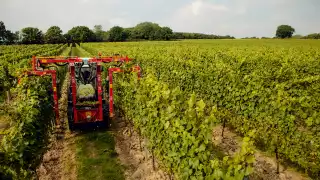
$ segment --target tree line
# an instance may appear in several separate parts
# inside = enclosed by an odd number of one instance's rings
[[[47,43],[49,44],[81,42],[100,42],[104,41],[109,42],[130,41],[151,40],[164,40],[187,39],[234,39],[234,37],[228,35],[226,36],[222,36],[207,34],[195,33],[177,32],[173,32],[171,28],[167,27],[162,27],[155,23],[149,22],[138,23],[135,27],[125,28],[119,26],[115,26],[108,30],[109,31],[104,31],[101,25],[95,25],[93,29],[91,29],[85,26],[77,26],[70,29],[67,33],[63,33],[60,27],[56,26],[50,27],[45,33],[39,29],[35,27],[27,27],[15,32],[6,29],[4,23],[0,20],[0,44],[42,44]]]
[[[261,37],[261,39],[283,39],[289,38],[296,39],[320,39],[320,33],[314,33],[304,36],[296,34],[297,35],[292,35],[295,33],[295,29],[292,26],[288,25],[280,25],[279,27],[278,25],[276,32],[275,37]],[[260,39],[259,37],[254,36],[252,37],[246,37],[240,39]]]
[[[7,29],[2,21],[0,21],[0,44],[42,44],[46,43],[50,44],[65,43],[96,42],[109,42],[130,41],[153,40],[165,40],[188,39],[235,39],[231,35],[222,36],[210,34],[179,32],[173,32],[171,28],[167,27],[162,27],[156,23],[148,22],[138,23],[135,27],[125,28],[118,26],[113,27],[107,31],[104,31],[101,25],[95,25],[93,29],[91,29],[86,26],[77,26],[70,29],[67,33],[63,33],[60,27],[56,26],[52,26],[44,33],[36,27],[28,27],[24,28],[20,31],[13,32]],[[288,25],[281,25],[277,27],[275,38],[279,38],[284,39],[284,38],[307,39],[320,39],[320,33],[314,33],[306,36],[296,35],[293,36],[295,29]],[[245,39],[260,39],[255,37],[246,37]],[[263,37],[261,39],[271,39],[268,37]]]

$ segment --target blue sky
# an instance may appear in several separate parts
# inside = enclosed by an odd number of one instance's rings
[[[65,32],[74,26],[81,25],[85,25],[91,28],[97,24],[101,24],[105,30],[115,25],[119,25],[125,27],[133,26],[140,22],[149,21],[158,23],[161,26],[169,26],[175,31],[207,33],[222,35],[232,35],[236,37],[255,36],[274,36],[276,27],[281,24],[289,24],[295,28],[297,34],[307,34],[316,32],[320,33],[320,0],[53,0],[0,0],[0,21],[4,21],[7,28],[15,31],[28,26],[37,27],[45,32],[51,25],[59,25]]]

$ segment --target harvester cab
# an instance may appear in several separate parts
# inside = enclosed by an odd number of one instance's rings
[[[114,117],[113,98],[113,90],[112,86],[113,78],[113,73],[126,72],[137,72],[138,77],[140,78],[140,66],[134,65],[127,69],[122,67],[123,64],[126,64],[133,60],[127,57],[122,57],[118,55],[105,57],[99,54],[99,56],[90,58],[76,57],[32,57],[32,70],[27,72],[28,75],[36,75],[40,76],[49,75],[52,77],[52,83],[55,115],[56,121],[56,125],[60,126],[61,121],[59,117],[59,112],[57,86],[57,70],[52,70],[52,65],[61,66],[67,66],[70,79],[68,90],[68,118],[69,128],[72,130],[77,124],[93,123],[104,124],[108,126],[111,123],[108,121]],[[107,63],[118,64],[116,65],[112,65],[108,67],[104,67],[103,64],[109,64]],[[102,81],[106,82],[104,87]],[[103,74],[107,74],[104,78]],[[107,73],[102,72],[107,71]]]

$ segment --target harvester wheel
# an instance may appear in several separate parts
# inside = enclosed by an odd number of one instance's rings
[[[71,87],[69,87],[68,92],[68,104],[72,104],[72,92]]]
[[[110,124],[108,123],[110,123],[109,114],[109,106],[107,104],[103,104],[103,121],[108,129],[109,126],[110,128]]]
[[[72,131],[74,130],[73,115],[73,111],[72,106],[68,106],[68,113],[67,111],[68,115],[68,120],[69,130]]]

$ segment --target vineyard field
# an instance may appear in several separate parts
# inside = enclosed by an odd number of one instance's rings
[[[256,150],[267,154],[279,164],[294,168],[299,175],[316,179],[320,176],[320,40],[293,40],[259,39],[257,40],[198,40],[95,43],[81,43],[70,48],[65,44],[27,45],[0,46],[0,180],[5,174],[15,179],[31,179],[37,175],[36,171],[45,153],[45,148],[49,143],[49,137],[54,131],[54,120],[51,78],[47,76],[23,76],[23,72],[31,67],[30,61],[32,56],[69,56],[94,57],[100,53],[104,56],[118,54],[128,56],[135,60],[120,67],[124,68],[139,64],[141,68],[141,79],[135,72],[127,73],[114,73],[112,87],[114,95],[115,122],[121,120],[134,127],[135,145],[140,144],[135,152],[144,153],[141,149],[141,143],[145,144],[150,154],[154,170],[154,160],[158,163],[162,174],[166,174],[171,179],[233,179],[237,180],[256,179]],[[71,164],[78,164],[78,179],[101,177],[108,178],[108,173],[102,174],[97,170],[86,174],[88,167],[95,166],[112,172],[113,176],[123,179],[128,175],[118,161],[119,157],[106,155],[106,151],[111,154],[116,154],[114,147],[123,138],[119,130],[117,139],[108,132],[72,136],[69,140],[59,142],[61,147],[73,141]],[[57,88],[59,99],[64,105],[59,108],[60,121],[68,124],[67,110],[62,109],[68,106],[68,83],[70,83],[67,66],[57,66]],[[225,129],[240,138],[238,150],[231,154],[222,150],[214,142],[214,130],[221,127],[222,137]],[[108,71],[103,71],[103,87],[107,85]],[[115,65],[111,64],[103,64],[105,70]],[[276,176],[280,179],[279,172],[273,172]],[[56,178],[61,174],[52,172]],[[60,147],[61,152],[68,148]],[[104,165],[115,166],[109,169]],[[126,132],[131,135],[131,129]],[[51,149],[49,154],[56,150]]]
[[[212,109],[215,123],[223,124],[235,130],[239,135],[250,136],[256,146],[263,150],[272,154],[280,160],[300,167],[314,177],[319,177],[320,167],[320,116],[319,111],[320,101],[320,42],[309,40],[199,40],[197,41],[159,42],[103,43],[91,43],[80,45],[83,49],[93,54],[101,52],[105,55],[117,53],[128,55],[136,59],[143,69],[143,77],[138,88],[134,86],[137,82],[116,81],[115,88],[121,89],[116,101],[136,124],[144,135],[152,141],[151,146],[159,155],[164,156],[164,160],[171,170],[187,176],[201,177],[205,174],[211,174],[199,164],[207,162],[207,156],[199,157],[198,151],[210,149],[205,136],[210,130],[210,112],[207,117],[205,111]],[[184,131],[190,132],[190,138],[196,137],[192,140],[185,140],[194,146],[184,146],[181,141],[186,139]],[[196,146],[194,154],[187,155],[182,152]],[[190,108],[200,110],[196,114],[190,113]],[[185,101],[189,101],[189,108],[184,105]],[[195,103],[193,93],[199,101]],[[247,165],[240,163],[242,168]],[[172,157],[177,157],[172,162]],[[195,162],[190,164],[190,160]]]

